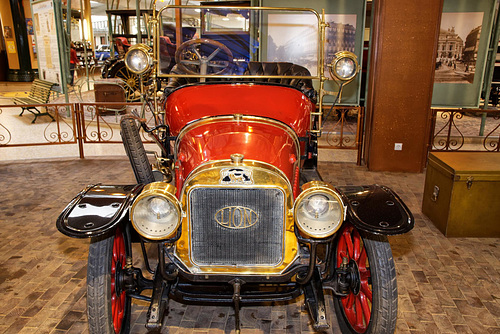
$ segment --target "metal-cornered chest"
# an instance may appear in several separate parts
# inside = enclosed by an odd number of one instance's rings
[[[500,237],[500,154],[484,152],[439,152],[430,154],[426,174],[422,211],[446,237]]]

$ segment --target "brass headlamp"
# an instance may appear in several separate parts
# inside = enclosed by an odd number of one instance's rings
[[[309,237],[316,238],[325,238],[334,234],[340,227],[345,217],[345,208],[343,203],[341,197],[335,189],[327,183],[319,181],[312,181],[303,185],[301,194],[297,197],[294,207],[294,216],[297,226],[302,233]]]
[[[144,44],[137,44],[131,47],[130,47],[125,56],[124,61],[126,66],[128,70],[136,74],[140,75],[145,73],[151,69],[153,65],[152,49]]]
[[[335,78],[344,83],[347,83],[353,80],[359,71],[359,67],[356,56],[354,53],[347,51],[340,51],[335,53],[334,57],[332,61],[328,66],[330,74]]]
[[[182,216],[182,212],[180,204],[175,195],[176,191],[176,187],[164,182],[154,182],[145,186],[142,192],[135,200],[131,208],[130,216],[134,229],[142,236],[147,239],[156,240],[166,239],[172,237],[177,231],[180,225]]]

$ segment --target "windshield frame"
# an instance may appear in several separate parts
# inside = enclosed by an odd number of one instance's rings
[[[153,52],[155,63],[153,67],[152,76],[154,81],[158,78],[175,78],[222,79],[253,79],[257,78],[270,79],[304,79],[317,80],[319,84],[318,91],[318,99],[317,110],[310,112],[310,133],[319,136],[321,135],[323,111],[324,96],[331,93],[324,90],[325,81],[329,79],[324,75],[325,69],[324,58],[325,60],[325,36],[326,28],[330,25],[326,24],[324,9],[320,15],[316,10],[309,8],[279,7],[231,6],[225,6],[224,8],[230,10],[244,10],[287,12],[308,12],[314,14],[317,20],[318,29],[317,50],[317,75],[303,76],[263,75],[202,75],[180,74],[164,74],[160,73],[159,58],[160,60],[160,19],[163,12],[167,10],[196,9],[220,9],[220,6],[172,5],[167,5],[158,10],[153,10],[153,16],[146,25],[150,24],[153,44]],[[156,93],[154,99],[155,111],[157,104]],[[156,0],[153,0],[152,7],[156,9]]]
[[[159,78],[177,78],[175,77],[187,78],[234,79],[250,79],[255,78],[278,79],[284,78],[293,79],[308,79],[324,81],[324,66],[320,65],[324,63],[324,38],[326,25],[320,14],[316,10],[309,8],[277,7],[256,7],[234,6],[225,6],[224,9],[231,10],[244,10],[261,12],[265,11],[288,12],[307,12],[315,15],[317,20],[318,36],[318,47],[317,71],[316,75],[304,76],[263,75],[238,75],[226,74],[216,75],[210,74],[206,75],[196,74],[186,74],[160,73],[160,67],[155,65],[155,75]],[[194,9],[220,9],[220,6],[176,5],[168,5],[163,7],[157,12],[154,20],[152,20],[153,28],[153,51],[155,60],[160,60],[160,33],[159,24],[162,13],[167,10]]]

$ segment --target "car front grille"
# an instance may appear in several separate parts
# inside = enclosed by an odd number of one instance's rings
[[[285,196],[282,190],[277,188],[266,188],[196,187],[190,192],[189,199],[190,215],[191,251],[192,261],[200,266],[277,266],[283,261],[283,253],[285,214]]]

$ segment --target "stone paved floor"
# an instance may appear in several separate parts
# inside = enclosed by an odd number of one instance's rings
[[[85,294],[86,261],[88,241],[65,237],[56,230],[55,221],[58,215],[72,197],[85,186],[92,183],[125,184],[134,182],[133,175],[126,159],[101,158],[84,160],[51,160],[12,162],[0,162],[0,241],[0,333],[86,333]],[[396,333],[500,333],[500,239],[445,238],[421,212],[421,202],[424,180],[423,174],[369,172],[364,168],[345,163],[321,163],[320,170],[327,181],[340,185],[377,183],[389,186],[396,190],[414,213],[416,220],[416,228],[407,234],[390,238],[397,269],[399,293],[399,311]],[[312,332],[302,298],[293,303],[274,306],[243,307],[242,333],[305,333]],[[230,307],[186,306],[171,302],[167,321],[168,327],[161,333],[234,333],[234,313]],[[134,304],[132,333],[144,333],[146,306],[140,302]],[[334,332],[339,332],[335,320],[331,316]],[[331,306],[331,297],[326,302]]]

